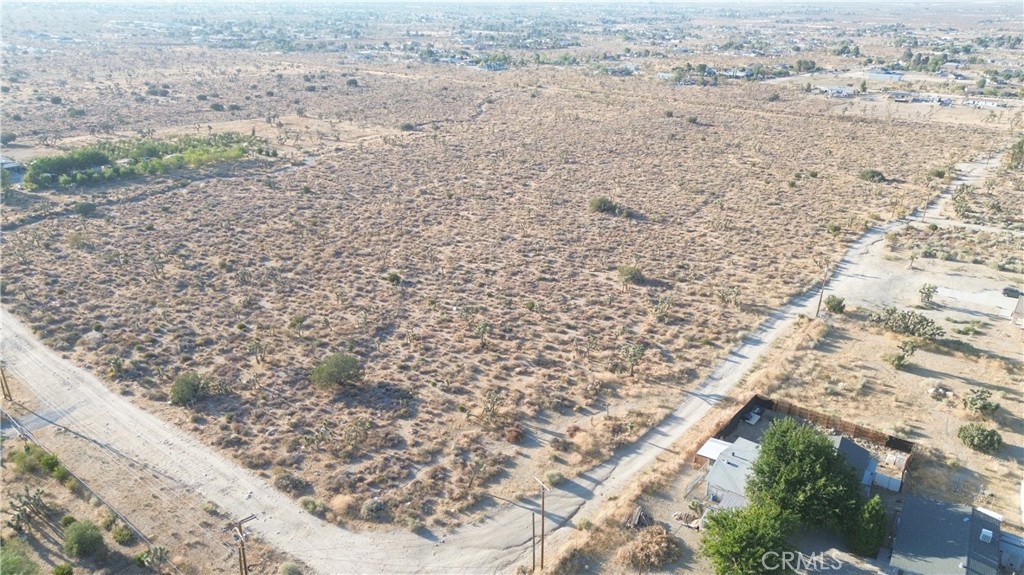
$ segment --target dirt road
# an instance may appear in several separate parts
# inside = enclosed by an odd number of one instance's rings
[[[536,509],[540,503],[507,504],[495,509],[489,518],[446,535],[414,534],[400,529],[386,533],[355,533],[327,524],[304,512],[294,501],[233,462],[226,460],[179,429],[138,408],[110,390],[92,374],[74,366],[43,346],[28,329],[4,309],[0,318],[0,351],[9,369],[59,413],[73,413],[76,421],[88,422],[100,437],[93,437],[147,467],[172,479],[216,504],[236,518],[257,514],[257,519],[246,525],[270,544],[306,562],[320,573],[507,573],[530,559],[530,509]],[[787,332],[800,314],[814,316],[819,293],[808,293],[774,313],[730,354],[707,379],[690,392],[688,399],[636,443],[575,479],[565,481],[547,497],[549,552],[556,549],[572,529],[574,519],[591,515],[610,497],[617,494],[699,420],[748,372],[776,338]],[[876,273],[877,245],[895,224],[871,230],[851,246],[827,288],[854,299],[899,287],[888,284],[886,274]],[[960,166],[970,179],[980,181],[995,162]]]

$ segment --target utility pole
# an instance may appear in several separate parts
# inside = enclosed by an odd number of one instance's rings
[[[256,515],[251,515],[235,523],[235,533],[238,539],[239,548],[238,551],[238,557],[239,575],[248,575],[251,567],[248,565],[244,541],[245,537],[244,533],[242,529],[243,524],[256,518]]]
[[[828,277],[829,270],[829,266],[827,263],[823,265],[823,277],[822,281],[819,295],[819,299],[816,311],[815,318],[819,316],[823,298],[825,288]]]
[[[14,401],[6,378],[5,371],[6,362],[4,360],[0,360],[0,388],[2,388],[2,392],[3,398],[7,401]]]
[[[540,544],[541,550],[540,567],[543,572],[544,567],[545,545],[545,520],[546,516],[545,511],[545,494],[549,489],[543,482],[534,475],[533,478],[537,481],[541,488],[541,527]]]
[[[531,537],[532,545],[532,555],[533,563],[531,572],[535,572],[537,567],[536,554],[536,513],[531,513],[532,539]]]

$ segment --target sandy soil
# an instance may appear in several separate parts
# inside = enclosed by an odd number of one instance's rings
[[[248,524],[252,530],[283,551],[307,561],[320,572],[434,571],[505,572],[526,560],[530,551],[526,526],[537,501],[524,501],[521,506],[502,506],[487,521],[438,537],[394,531],[385,536],[330,528],[295,505],[290,499],[247,471],[213,453],[186,434],[112,393],[95,377],[44,348],[22,324],[3,311],[4,337],[0,348],[11,370],[60,410],[73,408],[75,420],[103,426],[103,440],[136,460],[171,477],[219,505],[235,518],[255,513],[259,519]],[[629,483],[635,475],[662,454],[728,392],[756,362],[760,354],[801,315],[813,315],[818,300],[812,292],[776,312],[727,357],[713,374],[690,392],[691,397],[641,439],[606,462],[560,486],[547,497],[547,510],[552,521],[551,546],[557,546],[576,517],[587,517]],[[863,236],[851,248],[828,288],[853,300],[888,292],[900,283],[895,278],[867,274],[878,264],[868,257],[886,230],[879,228]]]

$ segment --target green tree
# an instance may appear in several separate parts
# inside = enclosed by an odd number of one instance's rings
[[[930,306],[934,301],[934,297],[937,292],[937,286],[927,283],[919,289],[920,300],[923,305]]]
[[[8,132],[0,133],[0,145],[6,145],[14,142],[17,138],[16,134]]]
[[[783,509],[793,511],[802,524],[814,527],[837,528],[854,515],[858,501],[858,481],[852,469],[827,437],[812,427],[800,424],[789,417],[772,421],[762,440],[760,453],[752,468],[752,473],[747,485],[747,497],[758,503],[775,505]]]
[[[103,557],[108,550],[101,531],[92,521],[82,520],[71,524],[65,530],[64,550],[67,555],[78,558],[85,557]]]
[[[620,351],[623,358],[627,363],[629,367],[629,376],[632,377],[634,375],[636,367],[642,359],[648,348],[643,344],[625,344]]]
[[[852,550],[859,555],[870,557],[877,555],[878,549],[884,544],[887,533],[887,521],[885,509],[879,497],[876,495],[861,506],[855,522],[852,526],[849,541]]]
[[[324,359],[322,363],[313,369],[311,378],[315,386],[322,389],[331,389],[342,385],[354,383],[362,380],[364,374],[359,359],[349,354],[334,354]]]
[[[779,567],[778,556],[772,554],[793,550],[786,538],[795,524],[795,515],[772,504],[755,504],[748,507],[713,511],[708,514],[702,532],[701,552],[710,559],[718,575],[752,575],[785,573]]]

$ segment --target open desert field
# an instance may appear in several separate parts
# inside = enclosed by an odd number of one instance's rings
[[[894,36],[886,17],[823,8],[732,16],[725,8],[567,12],[561,7],[408,9],[261,5],[253,11],[133,6],[118,14],[100,5],[76,7],[42,27],[36,6],[14,3],[4,8],[3,86],[3,155],[31,167],[27,179],[4,191],[1,219],[3,306],[50,348],[104,380],[108,388],[286,493],[331,529],[423,532],[438,536],[489,517],[497,501],[532,497],[538,476],[551,482],[585,473],[658,423],[772,312],[818,285],[822,263],[837,262],[860,234],[927,206],[953,179],[953,165],[1006,149],[1021,137],[1020,77],[999,72],[1021,52],[1005,33],[1014,11],[999,6],[985,19],[965,8],[954,41],[904,29]],[[831,320],[824,343],[795,363],[780,392],[838,409],[870,403],[905,415],[883,431],[919,435],[935,456],[930,464],[969,469],[999,499],[1020,467],[942,450],[947,437],[891,399],[956,420],[965,414],[916,390],[934,377],[959,382],[985,368],[1005,407],[997,422],[1011,434],[1020,375],[1011,350],[1020,333],[989,319],[977,325],[978,350],[1006,343],[997,357],[923,348],[904,372],[887,371],[875,351],[891,343],[857,312]],[[995,176],[947,203],[936,230],[916,224],[888,235],[881,273],[906,274],[911,250],[915,274],[959,274],[1020,282],[1020,171]],[[901,57],[907,36],[919,46],[970,42],[983,61],[962,60],[965,75],[999,78],[998,108],[890,103],[880,83],[856,100],[829,99],[816,86],[861,82],[839,76]],[[113,150],[129,139],[146,152],[33,185],[32,161],[85,149]],[[336,354],[353,360],[359,373],[343,385],[314,385],[318,366]],[[197,515],[175,540],[195,542],[227,519]],[[198,543],[179,553],[182,564],[231,563]],[[953,330],[972,318],[943,308],[957,295],[940,289],[934,310]],[[857,26],[875,60],[851,57]],[[920,86],[923,92],[969,97],[942,82]],[[183,151],[163,152],[156,143],[188,141]],[[821,71],[792,70],[813,57]],[[25,406],[45,411],[45,398],[28,398]],[[267,550],[266,572],[283,556]],[[176,390],[185,380],[193,389],[183,401]],[[75,23],[86,17],[99,23],[86,31]],[[150,531],[169,530],[154,518]]]

